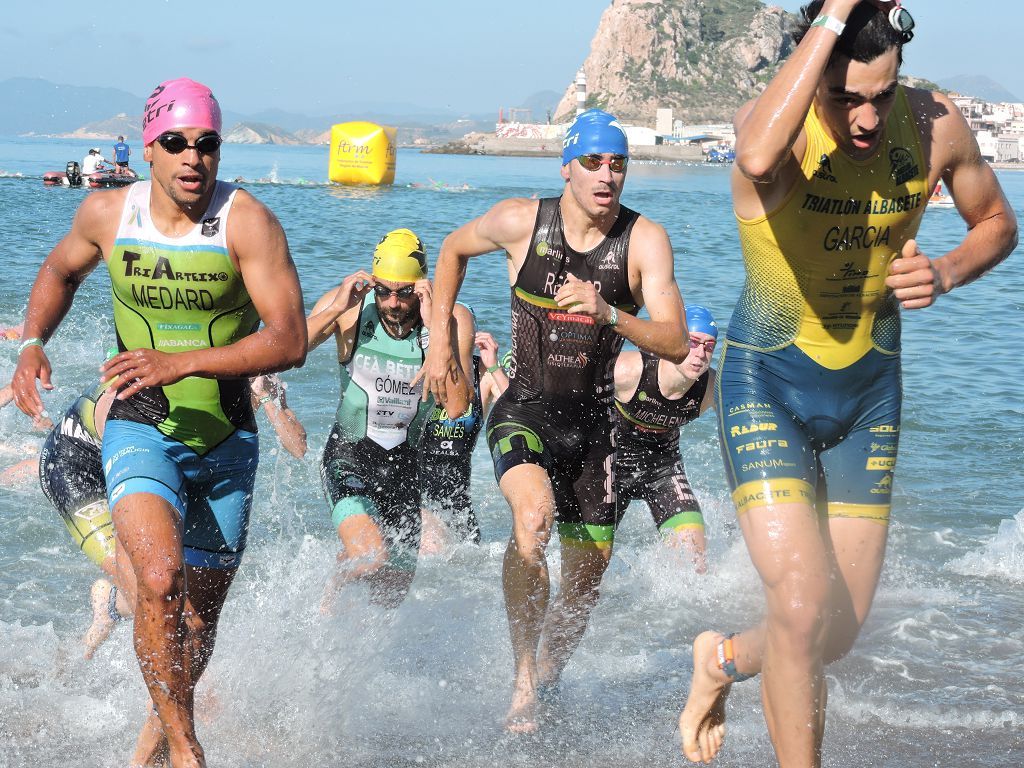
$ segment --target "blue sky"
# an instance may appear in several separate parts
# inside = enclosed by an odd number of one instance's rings
[[[227,108],[243,112],[276,108],[321,115],[353,102],[394,102],[485,113],[516,104],[539,90],[563,91],[584,59],[601,14],[610,0],[512,0],[497,3],[467,0],[356,2],[349,0],[250,0],[240,3],[212,0],[143,0],[136,2],[45,0],[20,4],[0,18],[0,77],[39,77],[59,83],[118,87],[144,97],[159,80],[186,75],[209,83]],[[986,74],[1024,100],[1024,65],[1019,38],[1024,12],[1016,0],[990,0],[982,5],[967,0],[919,0],[907,4],[918,22],[918,36],[906,50],[905,72],[936,80],[960,74]],[[777,3],[791,12],[801,3],[789,0]]]

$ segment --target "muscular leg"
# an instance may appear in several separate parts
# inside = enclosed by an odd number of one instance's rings
[[[703,529],[691,528],[680,528],[664,532],[663,536],[665,544],[680,555],[681,560],[685,559],[687,565],[691,565],[696,573],[703,574],[707,573],[706,544],[706,537]]]
[[[781,767],[820,765],[820,721],[823,655],[829,617],[830,564],[826,544],[821,535],[817,512],[811,505],[781,504],[774,507],[753,508],[739,520],[752,560],[760,575],[766,592],[767,612],[762,668],[762,700],[769,732]]]
[[[212,655],[220,613],[237,569],[215,569],[186,566],[186,588],[185,621],[187,636],[186,643],[193,690],[204,672]],[[158,714],[150,706],[150,713],[138,738],[131,765],[146,768],[165,765],[168,757],[168,746]]]
[[[168,763],[168,745],[163,733],[163,727],[158,715],[150,702],[147,718],[137,739],[134,753],[130,762],[131,768],[164,768]]]
[[[420,553],[424,555],[437,555],[444,551],[448,544],[448,527],[433,510],[426,508],[421,508],[421,523],[422,529],[420,547]]]
[[[171,765],[176,768],[205,766],[205,758],[194,731],[193,695],[194,687],[190,666],[192,653],[188,641],[185,617],[185,575],[177,511],[161,497],[147,493],[135,493],[123,498],[114,506],[113,515],[118,543],[132,564],[137,586],[136,617],[134,625],[134,642],[142,673],[167,740]]]
[[[506,717],[505,728],[511,732],[526,733],[537,730],[537,653],[548,604],[550,584],[545,555],[555,516],[554,494],[547,473],[542,467],[531,464],[522,464],[511,468],[502,475],[499,485],[512,510],[513,531],[505,553],[503,565],[503,587],[515,666],[512,701]]]
[[[852,647],[868,615],[881,573],[887,541],[888,527],[872,520],[853,518],[833,517],[828,520],[828,531],[834,558],[834,567],[837,577],[832,579],[831,621],[824,657],[826,665],[845,656]]]
[[[551,685],[557,682],[570,657],[578,646],[586,629],[590,615],[598,599],[601,580],[610,560],[612,551],[612,546],[599,547],[593,544],[562,539],[561,552],[561,581],[559,591],[546,614],[538,657],[538,682],[542,685]]]
[[[813,507],[803,504],[778,504],[771,507],[752,508],[739,519],[754,564],[762,580],[767,597],[767,617],[764,624],[734,638],[739,651],[736,667],[742,673],[762,672],[762,697],[766,720],[780,766],[820,764],[822,689],[822,660],[829,621],[830,556]],[[717,752],[724,734],[724,700],[731,682],[718,667],[716,655],[720,634],[705,632],[694,643],[694,674],[690,694],[680,720],[684,754],[692,761],[709,760]]]
[[[822,660],[825,665],[841,658],[850,650],[868,614],[879,579],[886,546],[887,527],[871,520],[834,517],[828,519],[826,532],[831,574],[830,610],[831,614]],[[705,632],[696,639],[694,649],[695,671],[691,694],[680,720],[684,741],[700,746],[697,735],[707,737],[707,731],[724,720],[724,701],[730,682],[717,665],[717,645],[723,637],[716,632]],[[749,675],[758,674],[762,669],[767,626],[764,622],[733,637],[737,671]],[[826,687],[822,681],[816,748],[820,750],[824,724]],[[712,706],[703,704],[715,692]],[[717,751],[717,747],[703,757],[708,760]]]

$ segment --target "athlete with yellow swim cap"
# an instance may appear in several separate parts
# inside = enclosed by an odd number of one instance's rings
[[[882,0],[817,0],[803,7],[796,49],[760,97],[738,111],[732,189],[746,269],[746,283],[728,327],[720,370],[716,404],[724,460],[742,533],[765,590],[768,614],[764,623],[735,635],[705,631],[694,640],[694,679],[680,721],[683,753],[692,761],[708,761],[719,751],[724,736],[725,700],[731,684],[761,672],[765,715],[779,766],[820,766],[827,691],[822,667],[849,652],[868,614],[883,562],[900,425],[900,310],[930,306],[937,297],[982,275],[1013,251],[1018,234],[1014,215],[958,108],[944,95],[898,84],[903,45],[911,39],[913,22],[906,9]],[[953,250],[934,259],[922,253],[914,239],[930,192],[941,179],[950,191],[970,231]]]
[[[420,537],[420,492],[417,467],[419,435],[434,403],[415,382],[430,340],[431,292],[424,245],[409,229],[396,229],[383,236],[373,253],[372,272],[356,271],[319,299],[307,320],[309,351],[334,335],[341,378],[341,394],[334,424],[321,461],[321,476],[335,526],[343,547],[323,599],[323,610],[328,610],[337,590],[354,579],[367,579],[375,601],[392,607],[403,601],[414,576]],[[464,414],[470,402],[473,321],[468,309],[463,308],[449,338],[433,342],[449,344],[461,372],[448,380],[442,404],[452,413]]]

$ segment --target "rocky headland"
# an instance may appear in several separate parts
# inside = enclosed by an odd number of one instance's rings
[[[674,117],[690,124],[728,122],[738,107],[761,91],[793,48],[790,28],[794,17],[777,7],[768,7],[758,0],[614,0],[602,16],[583,67],[587,82],[588,106],[603,108],[626,120],[652,123],[656,108],[672,107]],[[556,111],[557,120],[569,119],[576,109],[576,85],[570,82]]]

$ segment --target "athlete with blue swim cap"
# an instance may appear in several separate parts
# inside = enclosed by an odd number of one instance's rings
[[[627,158],[629,154],[627,137],[623,129],[613,115],[597,109],[591,109],[580,114],[569,128],[563,141],[562,164],[566,165],[572,160],[585,155],[609,153]]]
[[[619,203],[629,158],[627,137],[613,116],[593,109],[578,116],[565,135],[561,174],[565,184],[562,196],[543,200],[507,199],[447,236],[436,264],[434,333],[447,334],[457,293],[470,258],[496,250],[505,250],[512,293],[512,360],[508,370],[509,387],[491,411],[487,424],[487,438],[499,484],[512,510],[513,532],[504,557],[503,584],[515,665],[512,699],[506,718],[506,729],[520,733],[536,731],[539,721],[539,689],[555,685],[584,632],[611,554],[616,516],[613,461],[613,363],[625,339],[660,356],[681,363],[687,353],[682,301],[674,279],[671,245],[663,228]],[[427,389],[439,393],[459,366],[445,345],[431,345],[423,365]],[[561,539],[562,578],[559,594],[550,602],[545,550],[555,524]],[[641,305],[647,305],[650,320],[635,317]]]
[[[645,500],[660,532],[670,546],[684,548],[699,572],[706,570],[704,520],[698,501],[690,486],[679,451],[679,429],[713,407],[715,372],[710,366],[718,335],[718,327],[710,311],[703,306],[691,305],[686,307],[686,322],[689,335],[689,355],[678,365],[646,352],[629,351],[620,354],[615,365],[615,393],[617,441],[616,472],[619,520],[633,500]]]

